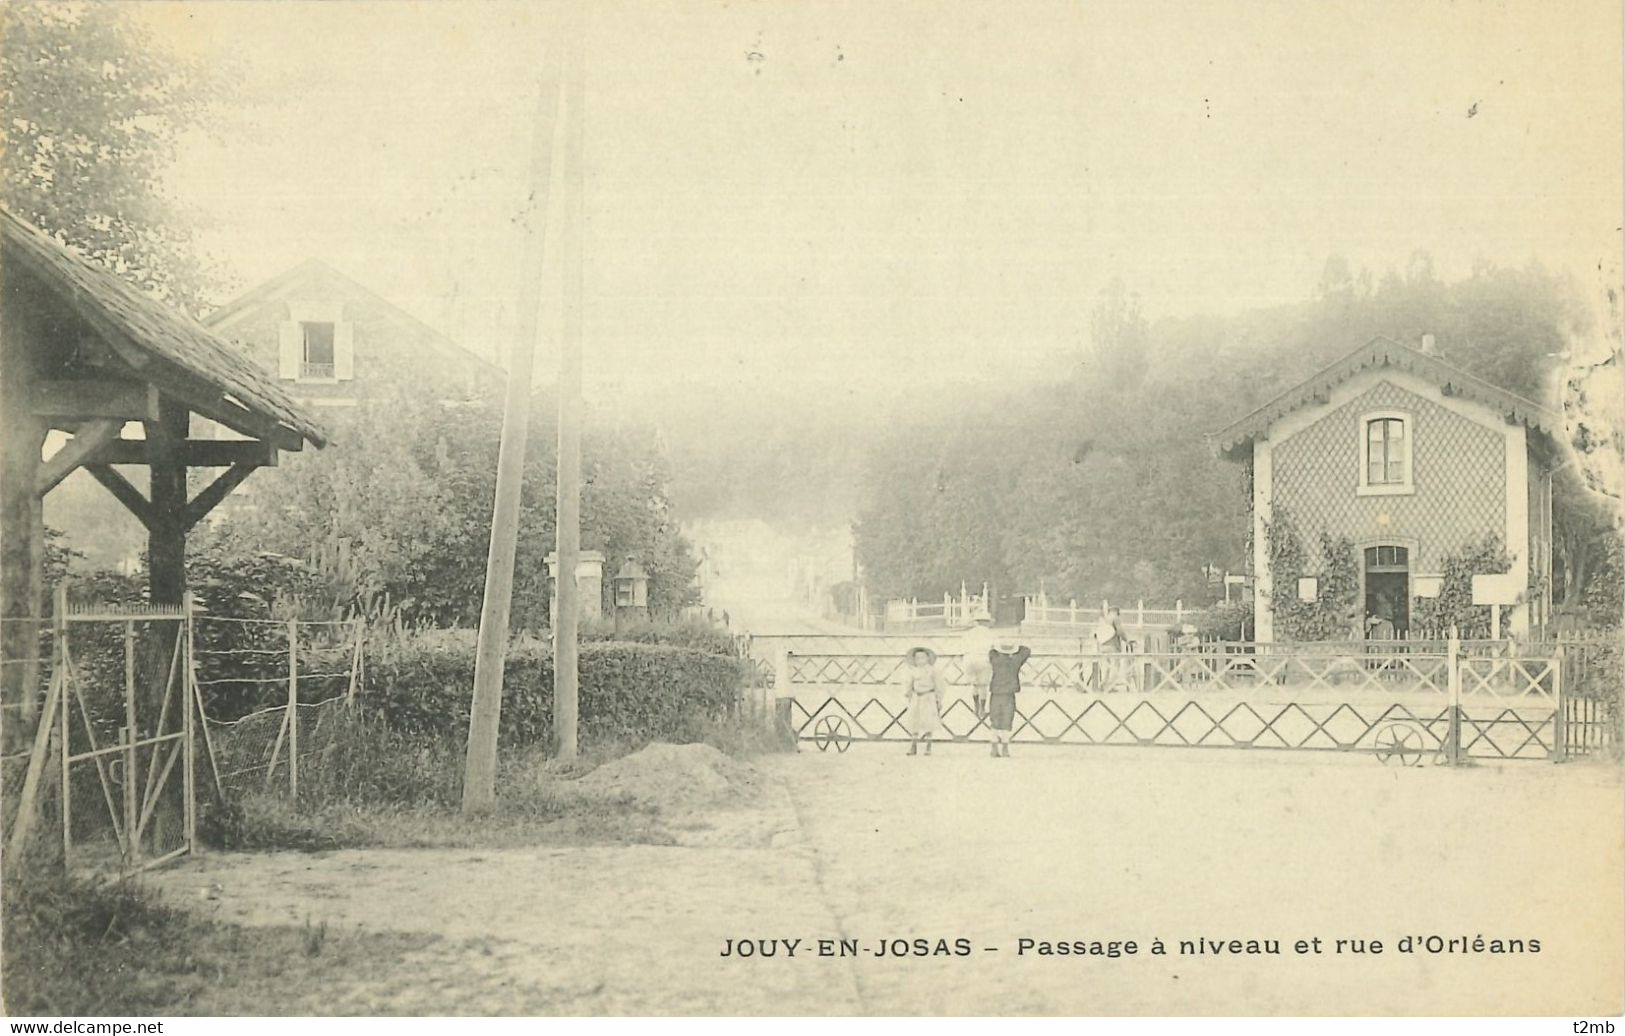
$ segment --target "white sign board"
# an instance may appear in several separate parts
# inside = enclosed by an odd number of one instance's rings
[[[1318,594],[1318,580],[1314,577],[1300,577],[1298,581],[1298,599],[1303,602],[1313,602],[1317,600]]]
[[[1442,591],[1443,576],[1415,576],[1413,580],[1413,593],[1418,598],[1429,599],[1439,597]]]
[[[1499,605],[1508,606],[1515,605],[1524,588],[1511,573],[1475,574],[1472,579],[1472,597],[1474,605]]]

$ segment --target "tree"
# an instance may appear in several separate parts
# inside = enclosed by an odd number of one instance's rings
[[[200,312],[206,276],[191,249],[191,221],[181,207],[164,193],[161,180],[183,132],[207,126],[209,106],[219,97],[223,80],[200,63],[168,53],[139,23],[128,5],[106,3],[12,2],[0,14],[0,109],[4,111],[3,199],[14,214],[37,225],[151,293],[192,312]]]
[[[1126,284],[1119,278],[1114,280],[1101,293],[1091,317],[1090,353],[1087,365],[1094,368],[1113,384],[1124,385],[1136,383],[1143,376],[1145,354],[1149,333],[1148,324],[1142,312],[1138,295],[1130,292]]]
[[[484,584],[501,416],[498,405],[481,402],[449,408],[427,393],[393,397],[388,406],[362,408],[342,431],[342,445],[292,458],[257,474],[249,493],[212,534],[236,552],[274,551],[313,561],[326,571],[342,570],[354,606],[385,600],[406,620],[437,625],[469,625],[477,620]],[[607,427],[590,421],[584,441],[583,543],[606,553],[610,576],[624,554],[635,554],[650,574],[651,605],[657,610],[687,604],[695,565],[669,517],[667,464],[651,434],[634,426]],[[549,595],[544,557],[553,549],[556,469],[552,397],[538,394],[527,447],[514,584],[514,625],[536,628],[546,623]]]

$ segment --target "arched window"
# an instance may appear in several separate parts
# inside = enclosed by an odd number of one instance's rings
[[[1359,489],[1362,494],[1384,494],[1413,492],[1412,449],[1412,423],[1408,414],[1394,412],[1366,414],[1362,419],[1361,462]]]

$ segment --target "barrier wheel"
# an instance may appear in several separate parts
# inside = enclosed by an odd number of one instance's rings
[[[1410,724],[1395,722],[1385,726],[1378,731],[1375,738],[1375,752],[1379,761],[1386,765],[1394,762],[1402,766],[1419,766],[1424,756],[1422,735]]]
[[[852,739],[850,727],[844,718],[837,716],[824,716],[816,724],[814,730],[814,740],[821,752],[826,751],[833,745],[840,754],[846,752],[850,746]]]

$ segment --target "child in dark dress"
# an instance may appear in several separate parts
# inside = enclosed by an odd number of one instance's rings
[[[1014,641],[1006,639],[997,643],[989,653],[989,660],[992,671],[989,693],[989,724],[993,739],[990,753],[995,757],[1009,757],[1009,745],[1012,733],[1016,694],[1020,691],[1020,670],[1032,652],[1025,646],[1018,646]]]

